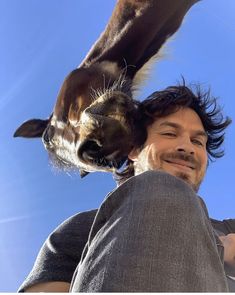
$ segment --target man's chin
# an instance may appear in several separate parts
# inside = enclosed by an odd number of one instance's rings
[[[143,169],[141,166],[141,169],[138,169],[137,165],[135,168],[135,175],[137,175],[144,172],[148,170],[160,170],[172,175],[173,176],[177,177],[184,181],[197,193],[199,189],[201,182],[196,184],[191,181],[191,179],[190,174],[180,171],[175,171],[177,170],[170,169],[167,167],[165,167],[161,166],[156,168],[154,167],[148,167],[148,169]],[[169,169],[166,169],[167,168]]]

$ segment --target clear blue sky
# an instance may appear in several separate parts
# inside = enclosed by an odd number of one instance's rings
[[[93,173],[82,180],[75,174],[70,176],[52,170],[49,164],[47,154],[40,140],[13,139],[12,135],[20,123],[29,118],[46,118],[51,112],[61,84],[65,76],[79,64],[104,28],[114,6],[114,1],[100,0],[49,0],[0,0],[0,154],[1,159],[0,172],[0,292],[15,291],[28,273],[43,242],[51,231],[66,218],[78,212],[97,207],[105,196],[115,185],[111,175],[103,173]],[[206,87],[210,86],[214,95],[219,97],[219,103],[223,105],[225,113],[235,120],[235,100],[234,96],[235,76],[235,16],[235,0],[207,0],[199,3],[192,8],[179,32],[167,47],[167,56],[153,68],[150,77],[137,97],[143,99],[154,91],[176,83],[183,74],[187,82],[200,82]],[[226,155],[210,165],[206,178],[199,192],[208,205],[210,216],[219,219],[235,217],[235,188],[234,183],[235,157],[234,123],[228,130],[225,143]]]

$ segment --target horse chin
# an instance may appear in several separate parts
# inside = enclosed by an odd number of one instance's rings
[[[77,153],[79,161],[81,165],[80,169],[90,172],[101,171],[106,172],[110,172],[114,173],[116,171],[120,169],[127,159],[129,151],[132,149],[128,144],[124,145],[116,145],[109,148],[105,143],[101,145],[94,139],[90,139],[83,142],[80,146]]]
[[[78,169],[84,173],[84,170],[87,173],[98,172],[96,171],[103,172],[109,172],[114,173],[117,169],[114,167],[110,165],[101,164],[100,162],[97,161],[101,161],[104,163],[103,161],[105,160],[101,159],[98,159],[100,160],[92,161],[86,161],[80,162]]]
[[[86,171],[90,172],[101,171],[106,172],[110,172],[114,173],[116,171],[120,169],[127,159],[127,156],[112,157],[110,154],[106,156],[97,154],[97,155],[93,157],[85,155],[87,153],[83,153],[82,157],[79,158],[80,164],[80,168]],[[112,153],[115,154],[115,153],[116,152]]]

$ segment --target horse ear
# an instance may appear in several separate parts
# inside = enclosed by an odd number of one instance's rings
[[[50,119],[43,120],[39,119],[32,119],[25,122],[15,131],[14,136],[15,137],[22,137],[29,138],[42,137],[42,135],[48,124],[50,120]]]

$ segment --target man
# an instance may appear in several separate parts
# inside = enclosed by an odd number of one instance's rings
[[[108,292],[227,292],[228,288],[223,263],[228,263],[231,270],[235,270],[235,243],[233,234],[219,238],[216,231],[212,228],[204,201],[196,195],[208,167],[208,157],[220,158],[224,153],[219,149],[224,139],[224,131],[232,120],[223,117],[214,99],[210,99],[208,94],[202,94],[199,90],[196,95],[188,88],[183,85],[168,88],[163,91],[153,93],[141,106],[143,115],[142,121],[143,143],[131,151],[126,169],[117,175],[120,186],[108,195],[98,210],[81,213],[72,217],[61,225],[47,240],[39,254],[34,268],[20,289],[31,292],[35,291]],[[223,256],[223,244],[226,250]]]

